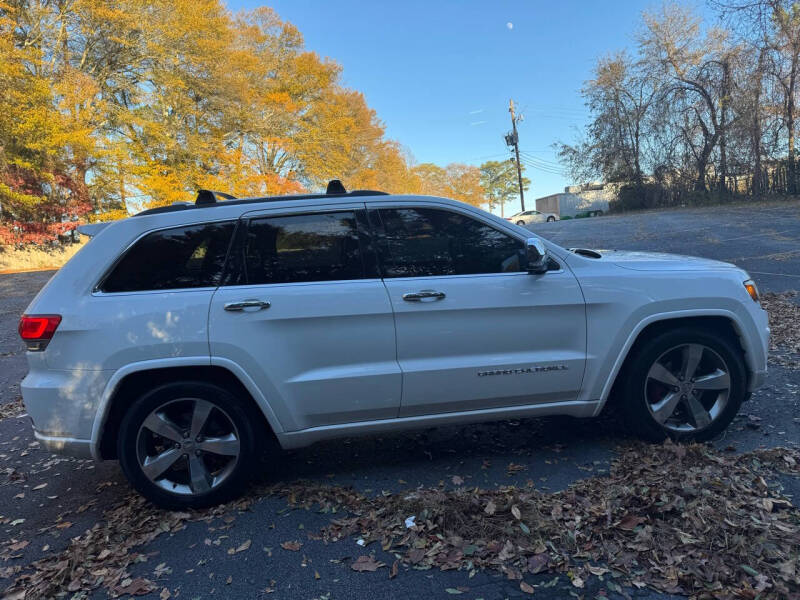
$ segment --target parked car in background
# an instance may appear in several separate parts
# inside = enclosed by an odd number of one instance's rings
[[[506,217],[506,219],[518,225],[522,226],[533,223],[547,222],[551,222],[559,220],[559,215],[552,213],[545,213],[534,210],[529,210],[515,214],[510,217]]]
[[[19,333],[26,344],[29,371],[20,388],[38,440],[48,450],[101,459],[118,459],[132,486],[161,507],[184,508],[214,504],[237,495],[259,464],[258,455],[272,451],[272,461],[283,460],[278,448],[300,448],[322,439],[491,420],[552,415],[596,417],[611,398],[633,430],[646,439],[710,440],[729,426],[744,399],[766,379],[769,327],[756,288],[746,272],[732,264],[677,255],[561,248],[504,219],[451,199],[345,191],[339,183],[329,194],[217,201],[218,194],[201,191],[196,202],[148,210],[121,221],[92,225],[94,238],[41,289],[20,320]]]

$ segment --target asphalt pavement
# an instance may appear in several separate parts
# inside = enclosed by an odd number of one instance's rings
[[[349,561],[365,552],[354,539],[328,544],[309,536],[328,523],[332,516],[304,510],[286,510],[286,501],[276,497],[259,498],[248,510],[208,521],[189,523],[183,530],[163,534],[138,550],[147,559],[131,567],[131,574],[157,581],[157,594],[165,587],[174,598],[407,598],[500,598],[526,597],[517,583],[491,571],[470,576],[464,571],[425,571],[401,567],[397,577],[388,579],[388,568],[361,574],[349,569]],[[350,486],[367,494],[405,491],[421,486],[452,486],[453,475],[462,478],[468,486],[491,487],[532,483],[543,491],[563,489],[583,477],[602,476],[627,434],[612,416],[593,420],[550,418],[442,428],[396,435],[325,442],[280,456],[277,476],[287,481],[299,478],[339,486]],[[649,212],[532,225],[532,231],[567,247],[643,250],[690,254],[732,262],[748,270],[763,291],[800,290],[800,204],[771,203]],[[34,440],[25,414],[0,419],[0,543],[29,542],[0,560],[0,590],[12,582],[17,568],[58,551],[103,517],[103,510],[130,492],[116,462],[95,463],[46,454]],[[800,407],[800,372],[772,363],[766,386],[757,392],[717,445],[734,451],[800,443]],[[0,410],[19,399],[19,383],[26,371],[23,348],[15,330],[20,313],[52,273],[0,275]],[[566,578],[543,574],[525,578],[537,586],[535,598],[594,597],[605,586],[601,580],[588,580],[584,589],[576,590]],[[646,590],[624,590],[632,598],[669,598]],[[294,539],[303,541],[301,552],[286,551],[279,544]],[[783,482],[797,505],[800,491],[794,479]],[[394,557],[370,546],[378,560],[391,564]],[[249,551],[231,554],[227,551],[250,539]],[[624,597],[608,590],[608,598]],[[105,597],[101,588],[92,597]]]

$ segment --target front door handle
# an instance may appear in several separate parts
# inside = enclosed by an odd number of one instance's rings
[[[414,302],[417,301],[421,301],[427,299],[439,300],[445,298],[447,295],[443,292],[431,290],[420,290],[422,291],[411,293],[407,293],[403,294],[402,298],[406,301]]]
[[[229,311],[243,311],[249,308],[254,308],[257,310],[266,309],[271,306],[270,302],[252,299],[243,300],[244,301],[226,303],[224,306],[224,310]]]

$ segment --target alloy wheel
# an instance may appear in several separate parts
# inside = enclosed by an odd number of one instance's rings
[[[136,443],[138,464],[143,474],[154,484],[171,493],[182,495],[198,495],[207,493],[222,484],[233,472],[240,458],[241,448],[239,434],[233,421],[223,408],[207,400],[196,398],[180,398],[166,403],[151,412],[139,427]]]
[[[731,385],[730,369],[720,355],[710,347],[695,342],[674,347],[661,354],[650,368],[645,379],[645,400],[652,417],[665,429],[678,433],[688,433],[703,430],[710,426],[724,410],[730,397]]]

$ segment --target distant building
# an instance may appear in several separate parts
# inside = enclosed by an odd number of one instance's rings
[[[616,199],[619,186],[615,184],[591,183],[575,186],[567,186],[564,193],[552,194],[535,200],[536,208],[539,212],[554,213],[562,217],[573,217],[577,214],[587,212],[592,213],[607,212],[609,208],[609,202]]]

